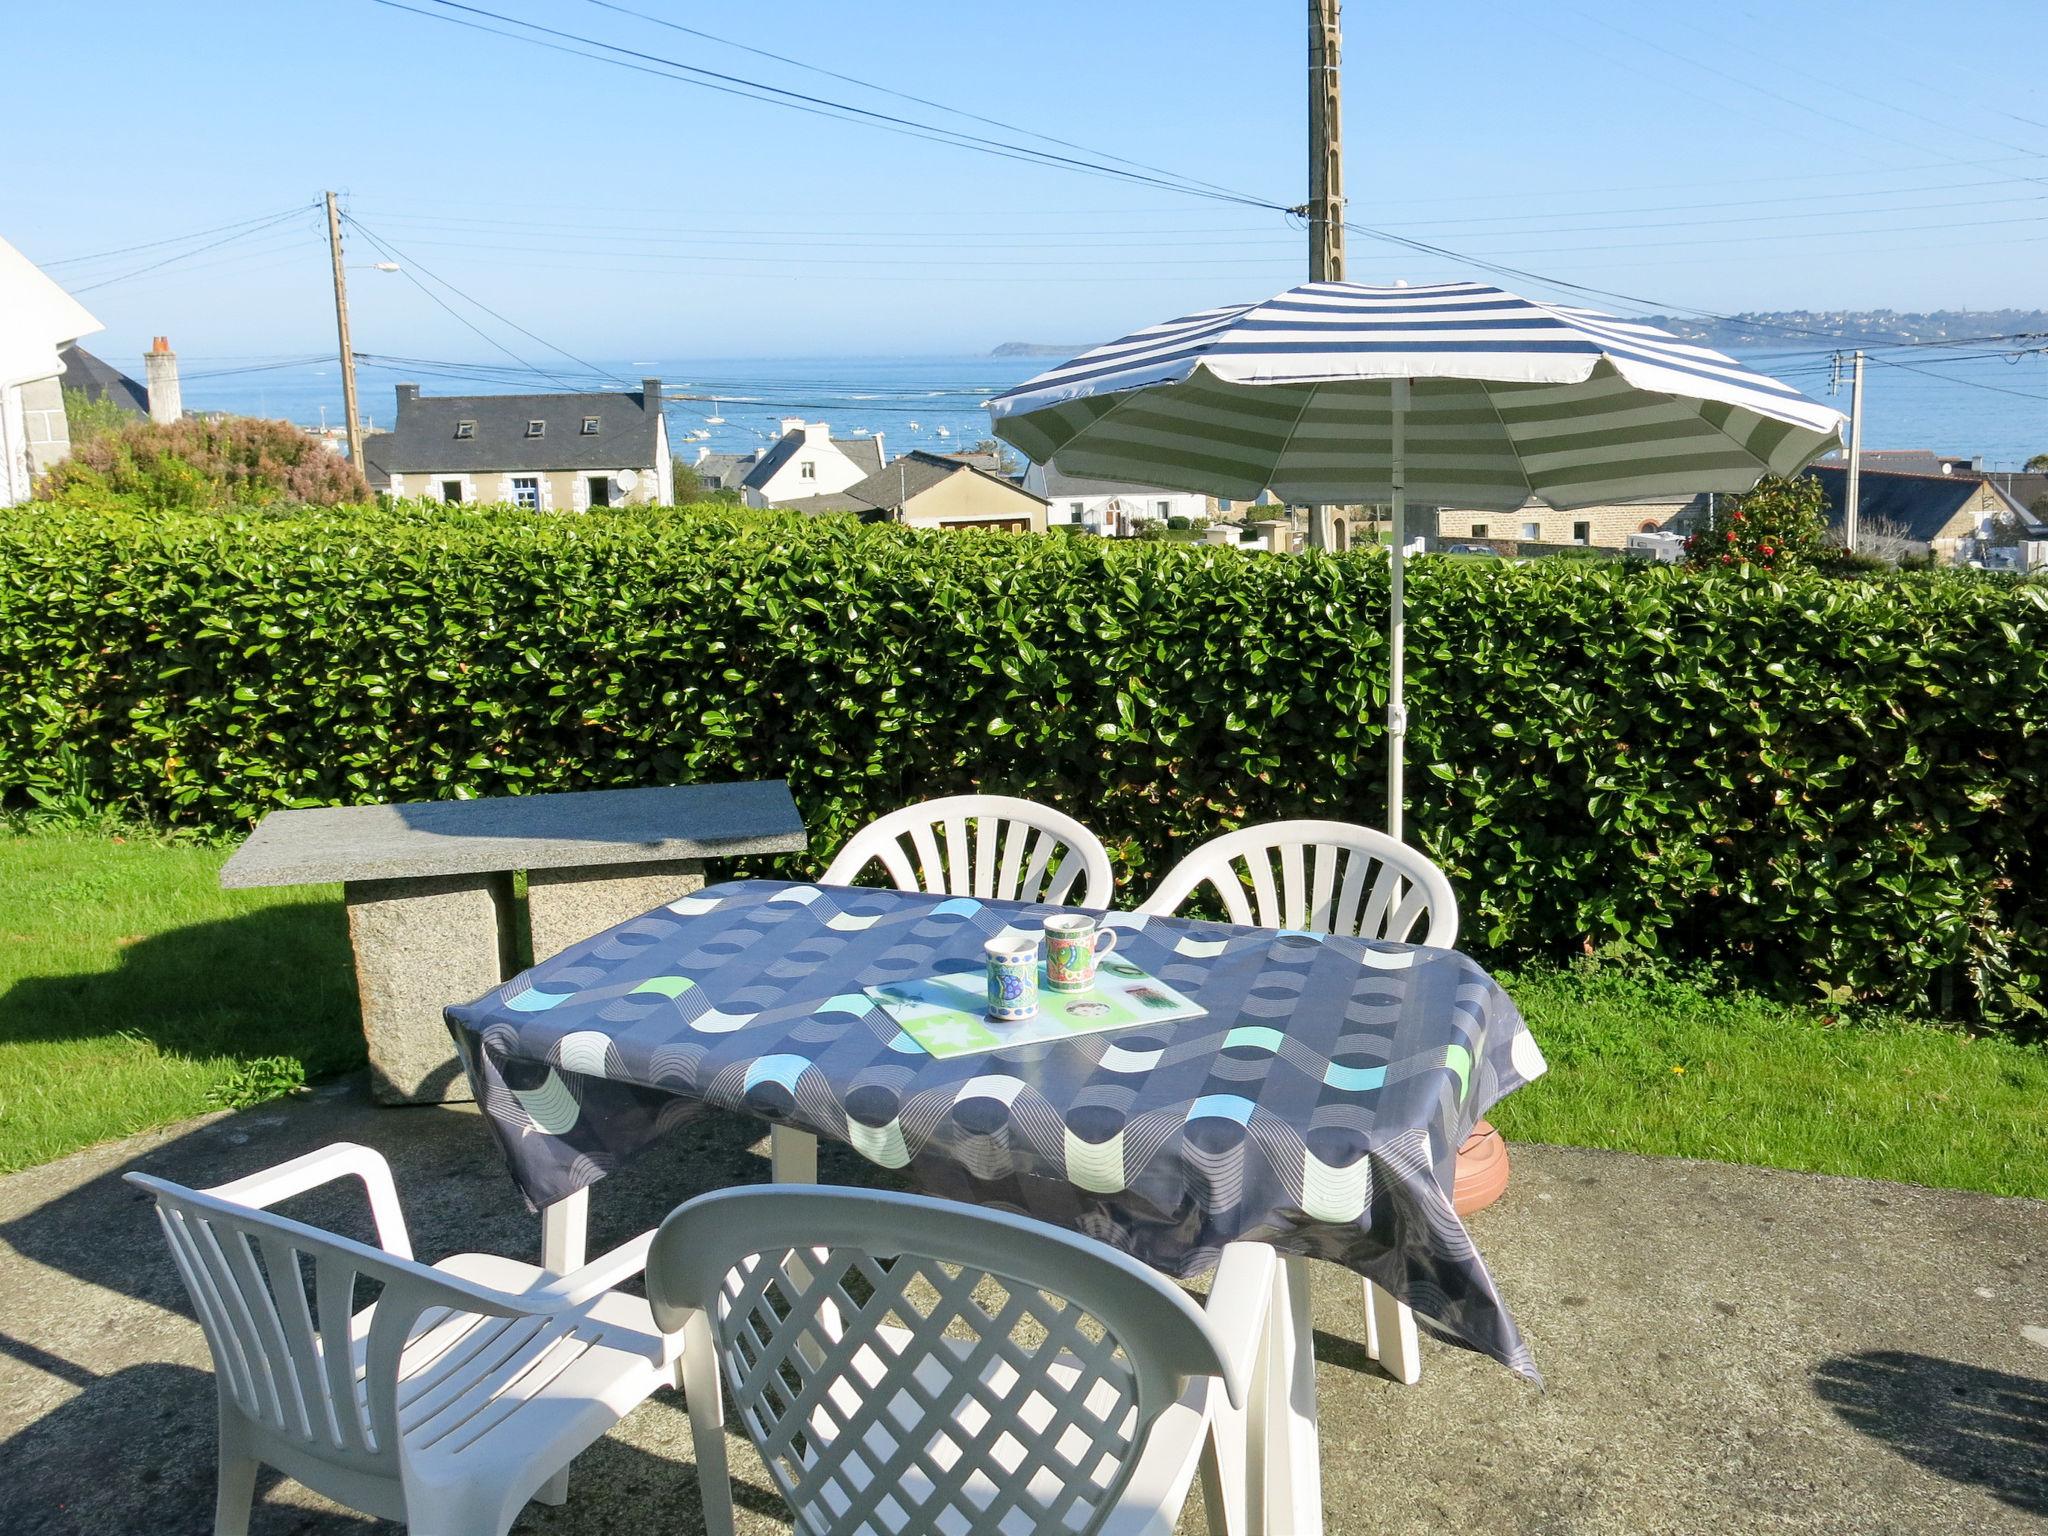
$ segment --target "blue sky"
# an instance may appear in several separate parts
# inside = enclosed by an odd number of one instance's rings
[[[26,6],[8,24],[31,64],[10,79],[10,154],[0,158],[0,232],[74,288],[108,326],[103,350],[125,359],[159,331],[200,359],[316,353],[333,343],[324,240],[310,204],[330,185],[413,274],[381,274],[366,236],[349,236],[357,345],[363,351],[464,360],[501,355],[414,285],[428,271],[554,344],[596,358],[978,353],[1004,340],[1087,341],[1186,309],[1258,296],[1303,278],[1305,239],[1281,213],[976,153],[745,100],[528,46],[362,0],[218,0],[199,8],[120,0],[88,7]],[[2048,306],[2048,81],[1994,62],[2048,58],[2048,8],[2033,0],[1955,0],[1931,37],[1922,0],[1747,0],[1710,8],[1593,0],[1352,0],[1345,18],[1347,185],[1353,219],[1445,247],[1662,304],[1715,308]],[[618,0],[635,10],[984,115],[1108,152],[1286,206],[1305,197],[1304,18],[1299,0],[1042,0],[1021,4],[785,0],[776,6]],[[1014,142],[1022,136],[761,58],[581,0],[474,0],[478,6],[711,69]],[[1370,281],[1475,275],[1463,264],[1352,235],[1349,276]],[[281,222],[90,261],[69,259],[295,209]],[[533,350],[499,320],[434,290],[499,342]]]

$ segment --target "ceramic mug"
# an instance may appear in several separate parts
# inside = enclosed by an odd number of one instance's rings
[[[1104,927],[1096,918],[1084,913],[1049,917],[1043,925],[1047,948],[1046,972],[1048,985],[1055,991],[1074,992],[1087,990],[1095,984],[1099,958],[1113,951],[1117,936],[1115,931]]]
[[[991,938],[984,945],[987,967],[987,1017],[993,1021],[1013,1022],[1031,1019],[1038,1013],[1038,943],[1035,937]]]

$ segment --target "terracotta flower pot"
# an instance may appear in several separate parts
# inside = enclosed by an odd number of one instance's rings
[[[1504,1192],[1509,1181],[1511,1166],[1506,1142],[1488,1122],[1481,1120],[1457,1151],[1453,1198],[1454,1208],[1460,1217],[1465,1217],[1495,1202]]]

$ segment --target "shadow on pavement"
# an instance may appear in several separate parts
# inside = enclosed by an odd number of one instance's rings
[[[1853,1428],[1888,1444],[1917,1465],[1952,1480],[1980,1487],[2025,1513],[2048,1517],[2048,1382],[1904,1351],[1869,1351],[1827,1359],[1815,1369],[1814,1385],[1817,1395]]]

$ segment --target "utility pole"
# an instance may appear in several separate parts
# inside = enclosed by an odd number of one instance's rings
[[[1852,552],[1857,549],[1859,533],[1860,464],[1863,412],[1864,353],[1859,350],[1854,353],[1851,393],[1850,431],[1844,511],[1844,539],[1846,548]]]
[[[1306,208],[1310,244],[1309,275],[1311,282],[1332,282],[1344,280],[1344,208],[1341,169],[1340,65],[1341,61],[1340,0],[1309,0],[1309,199]],[[1333,515],[1329,506],[1317,505],[1310,508],[1308,542],[1312,548],[1331,549],[1335,544]]]
[[[344,401],[346,433],[350,461],[361,473],[368,474],[363,448],[349,319],[339,212],[335,193],[330,191],[324,194],[329,234]]]

